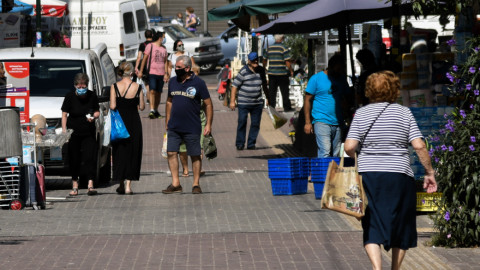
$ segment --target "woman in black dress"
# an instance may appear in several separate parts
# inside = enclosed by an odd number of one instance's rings
[[[132,195],[131,181],[138,181],[140,176],[143,143],[142,126],[138,110],[143,111],[145,107],[144,96],[140,85],[132,81],[132,77],[134,72],[134,68],[132,64],[128,62],[123,62],[118,69],[118,74],[123,79],[112,85],[110,93],[110,109],[114,110],[118,110],[130,135],[129,138],[112,143],[113,151],[113,177],[114,181],[119,181],[119,186],[116,190],[118,194],[125,194]]]
[[[67,128],[73,130],[68,146],[69,165],[72,178],[72,191],[68,194],[71,196],[78,196],[78,181],[80,174],[86,176],[88,180],[88,195],[94,195],[98,192],[94,189],[93,180],[95,173],[96,133],[95,120],[100,116],[98,99],[95,92],[87,90],[89,79],[87,74],[79,73],[74,77],[74,83],[75,91],[71,91],[66,95],[61,108],[62,112],[62,129],[65,134]]]

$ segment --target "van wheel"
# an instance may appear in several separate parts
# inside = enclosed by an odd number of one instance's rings
[[[216,63],[206,63],[208,64],[204,64],[200,66],[200,70],[203,71],[214,71],[216,68]]]

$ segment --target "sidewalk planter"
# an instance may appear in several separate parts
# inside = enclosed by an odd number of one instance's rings
[[[437,211],[438,207],[436,204],[437,203],[441,200],[442,194],[443,193],[438,192],[434,193],[418,192],[416,194],[417,199],[416,208],[417,212],[433,212]]]
[[[282,158],[280,159],[274,159],[268,160],[268,167],[269,177],[271,180],[272,191],[273,195],[287,195],[306,194],[308,189],[309,163],[308,158]]]
[[[296,157],[298,158],[288,158],[272,159],[268,160],[268,171],[270,179],[283,179],[304,178],[308,178],[309,174],[308,165],[309,165],[308,158]]]
[[[306,178],[296,178],[292,179],[271,179],[272,192],[274,196],[281,195],[289,195],[306,194],[308,189],[308,179]]]

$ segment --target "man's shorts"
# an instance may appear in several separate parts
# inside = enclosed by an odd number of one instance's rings
[[[164,81],[164,77],[163,75],[159,75],[149,74],[148,77],[148,81],[149,89],[157,92],[162,93],[163,89]]]
[[[179,133],[174,131],[168,130],[167,152],[179,152],[180,146],[183,141],[186,145],[187,151],[187,155],[192,156],[201,156],[200,138],[200,134],[183,133]]]

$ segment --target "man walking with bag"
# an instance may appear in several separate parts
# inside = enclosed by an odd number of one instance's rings
[[[256,141],[260,128],[260,124],[264,101],[262,97],[262,88],[265,95],[268,96],[268,92],[265,72],[264,68],[258,65],[258,54],[255,52],[251,52],[248,56],[248,63],[239,72],[235,78],[232,85],[230,101],[230,109],[235,110],[235,97],[238,90],[238,120],[236,140],[235,144],[237,150],[244,150],[248,114],[250,114],[251,122],[247,144],[247,149],[252,150],[256,148]]]
[[[199,183],[201,166],[201,151],[200,140],[202,129],[200,117],[201,100],[204,101],[207,122],[203,131],[204,135],[210,135],[213,116],[213,108],[210,96],[205,82],[192,72],[192,62],[189,56],[182,55],[178,57],[175,66],[176,77],[172,78],[168,84],[168,96],[166,104],[166,126],[168,135],[167,146],[168,163],[172,176],[172,182],[162,193],[167,194],[183,192],[179,179],[179,168],[178,155],[180,144],[185,141],[187,149],[187,154],[191,157],[193,170],[194,180],[192,190],[193,195],[202,193]]]

